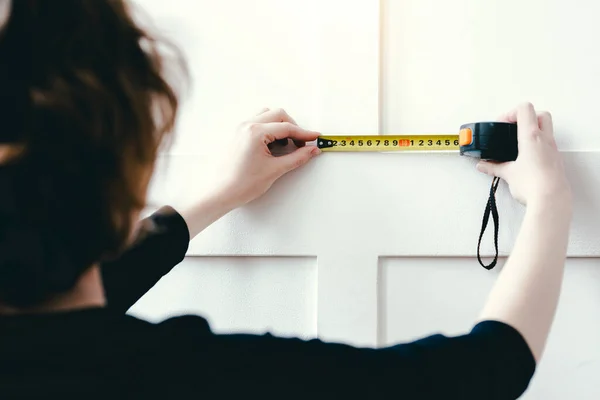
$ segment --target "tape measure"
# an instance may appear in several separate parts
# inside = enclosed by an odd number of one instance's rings
[[[513,123],[497,122],[477,122],[461,125],[458,134],[416,134],[394,135],[322,135],[317,138],[316,145],[324,152],[385,152],[389,151],[424,152],[457,152],[461,155],[469,156],[486,160],[499,162],[514,161],[518,154],[517,125]]]

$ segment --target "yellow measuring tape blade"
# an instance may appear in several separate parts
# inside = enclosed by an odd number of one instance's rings
[[[370,151],[374,152],[381,151],[459,151],[459,135],[455,134],[434,134],[414,135],[408,134],[406,135],[324,135],[319,137],[316,141],[317,146],[324,152],[357,152]]]

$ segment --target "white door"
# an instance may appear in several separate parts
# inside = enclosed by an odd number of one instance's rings
[[[177,143],[163,158],[151,193],[155,202],[176,205],[190,201],[214,172],[205,166],[237,124],[262,107],[284,107],[302,126],[330,134],[454,133],[462,123],[492,119],[525,99],[553,112],[558,142],[564,155],[576,198],[575,211],[564,290],[547,351],[528,392],[522,397],[529,400],[600,399],[600,259],[600,188],[600,138],[594,125],[600,79],[600,51],[594,38],[600,37],[600,27],[595,22],[600,6],[591,1],[443,0],[270,0],[186,1],[138,0],[183,49],[191,62],[194,84],[179,125]],[[309,165],[282,178],[267,195],[217,222],[193,240],[187,258],[131,309],[130,313],[154,322],[181,313],[197,313],[207,318],[216,332],[270,332],[283,336],[316,337],[359,345],[376,346],[411,340],[434,333],[459,334],[471,328],[502,265],[488,272],[477,263],[476,244],[491,179],[475,172],[474,160],[451,154],[362,154],[324,153]],[[523,213],[503,183],[498,191],[501,260],[510,253]],[[490,226],[481,250],[487,255],[494,254]]]

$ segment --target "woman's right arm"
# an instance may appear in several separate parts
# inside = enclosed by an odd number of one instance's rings
[[[514,197],[527,206],[524,219],[513,249],[496,283],[480,316],[481,320],[494,320],[503,322],[513,327],[522,334],[538,363],[542,356],[555,314],[560,294],[568,242],[572,210],[571,194],[561,158],[554,139],[552,119],[549,113],[536,114],[534,107],[530,104],[524,104],[502,118],[507,122],[518,122],[519,155],[516,161],[502,164],[480,163],[479,170],[507,181]]]

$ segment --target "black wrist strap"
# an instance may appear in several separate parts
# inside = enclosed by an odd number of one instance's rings
[[[481,231],[480,233],[477,251],[477,255],[480,265],[489,270],[494,268],[498,259],[498,241],[499,221],[499,217],[496,204],[495,195],[500,180],[498,177],[494,177],[490,190],[490,193],[483,218]],[[489,265],[485,265],[482,261],[480,255],[481,240],[489,222],[490,212],[492,216],[494,224],[494,236],[495,256],[493,261]]]

